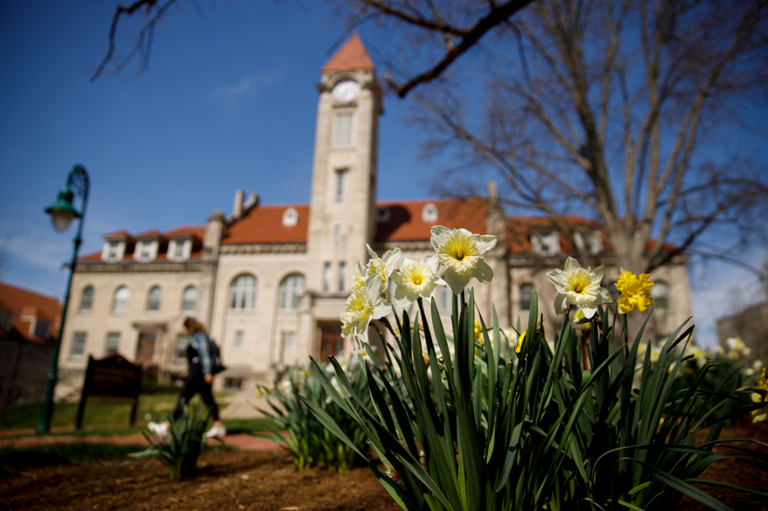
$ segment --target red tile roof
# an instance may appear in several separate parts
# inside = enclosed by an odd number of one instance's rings
[[[43,343],[54,340],[61,320],[61,306],[58,299],[0,282],[0,310],[13,312],[12,327],[11,333],[0,330],[0,337],[20,337],[30,342]],[[35,317],[50,323],[49,338],[43,338],[32,335],[30,331],[31,324],[30,317]]]
[[[191,236],[195,239],[192,244],[192,251],[190,255],[190,259],[200,259],[202,256],[202,248],[198,242],[202,242],[205,234],[206,226],[184,226],[162,233],[156,229],[133,235],[124,230],[119,231],[102,236],[107,240],[123,239],[160,238],[186,237]],[[82,262],[101,261],[101,251],[80,256],[77,260]],[[127,244],[126,251],[123,258],[124,262],[134,260],[132,244]],[[167,260],[167,253],[163,251],[158,253],[155,261],[162,261]],[[165,250],[167,247],[160,246],[160,250]]]
[[[474,233],[483,234],[487,233],[486,220],[487,202],[481,198],[472,198],[464,200],[426,200],[387,202],[377,203],[377,208],[386,207],[389,211],[389,219],[385,222],[377,222],[375,240],[379,242],[386,241],[406,241],[429,240],[432,225],[442,225],[449,228],[464,228]],[[423,210],[429,203],[436,206],[438,210],[437,221],[423,221]]]
[[[322,72],[337,71],[345,71],[361,69],[374,69],[374,65],[365,48],[357,32],[354,32],[351,36],[334,54],[321,69]]]
[[[162,235],[157,229],[154,229],[147,231],[134,235],[133,236],[134,239],[141,239],[158,238],[162,236]]]
[[[206,227],[204,226],[183,226],[164,233],[164,236],[168,238],[181,237],[191,236],[196,238],[202,241],[204,238]]]
[[[307,239],[309,212],[309,205],[279,205],[257,206],[250,209],[247,213],[228,228],[222,240],[222,245],[235,244],[271,243],[306,243]],[[283,226],[283,213],[290,208],[294,208],[298,214],[298,220],[295,226]]]
[[[131,238],[131,236],[128,232],[124,230],[119,230],[121,231],[117,231],[110,233],[104,235],[103,238],[108,240],[111,239],[116,239]]]
[[[377,203],[377,208],[387,207],[390,218],[385,222],[377,222],[375,240],[379,242],[388,241],[406,241],[429,240],[431,227],[435,225],[443,225],[450,228],[463,227],[475,233],[486,233],[486,201],[480,198],[464,200],[429,200],[385,202]],[[278,243],[307,243],[309,212],[309,205],[271,205],[254,207],[242,218],[229,227],[222,241],[222,245],[235,244]],[[285,226],[282,222],[284,212],[291,207],[297,211],[299,217],[296,226]],[[422,216],[424,207],[429,204],[435,205],[439,211],[437,221],[424,221]]]

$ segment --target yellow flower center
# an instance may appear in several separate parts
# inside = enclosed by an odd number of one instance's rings
[[[420,274],[414,274],[412,278],[412,283],[417,286],[421,285],[424,281],[423,276]]]
[[[460,261],[462,261],[463,260],[465,256],[463,250],[461,249],[456,249],[454,253],[454,258]]]
[[[578,294],[581,294],[586,286],[585,286],[583,282],[576,282],[573,287],[573,291]]]

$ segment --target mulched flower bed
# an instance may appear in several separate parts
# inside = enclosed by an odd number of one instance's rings
[[[330,511],[395,511],[399,508],[367,468],[358,468],[345,475],[323,470],[295,471],[292,464],[265,451],[226,451],[201,454],[197,475],[181,482],[171,481],[165,468],[156,462],[147,468],[141,461],[122,467],[119,462],[75,463],[10,471],[0,481],[0,510],[90,510],[147,510],[192,511],[199,510]],[[757,489],[768,489],[768,475],[743,462],[729,461],[715,463],[701,477]],[[747,495],[718,488],[704,488],[733,509],[749,511],[768,509],[768,503]],[[768,443],[768,423],[755,424],[746,421],[725,428],[722,438],[749,438]],[[677,509],[688,510],[705,510],[705,506],[684,498]],[[768,444],[762,450],[768,454]]]

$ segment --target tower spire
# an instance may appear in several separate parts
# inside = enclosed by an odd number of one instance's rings
[[[374,69],[374,65],[356,30],[349,38],[332,56],[321,69],[322,72],[335,72],[355,70],[370,70]]]

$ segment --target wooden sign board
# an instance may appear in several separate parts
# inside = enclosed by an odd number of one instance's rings
[[[86,401],[89,396],[104,398],[108,400],[133,400],[133,405],[130,420],[131,427],[135,423],[138,404],[142,370],[140,365],[134,365],[117,352],[101,359],[96,359],[90,356],[88,363],[76,420],[75,429],[79,430],[82,425],[82,420]]]

